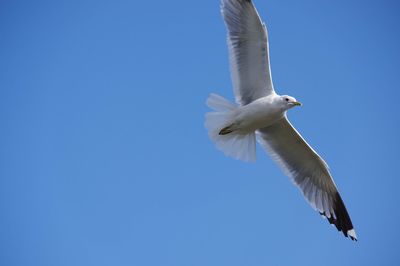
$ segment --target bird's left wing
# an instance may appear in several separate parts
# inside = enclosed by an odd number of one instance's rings
[[[339,231],[343,231],[344,235],[349,237],[353,240],[357,240],[355,232],[349,215],[333,180],[329,172],[327,164],[323,160],[307,143],[285,117],[271,126],[257,130],[258,140],[268,152],[271,156],[300,189],[306,199],[314,209],[327,218],[331,224],[334,224]]]
[[[228,32],[228,44],[230,59],[231,73],[236,100],[240,105],[245,105],[257,99],[268,95],[274,92],[270,68],[269,51],[267,30],[265,25],[261,20],[251,0],[222,0],[221,10]]]

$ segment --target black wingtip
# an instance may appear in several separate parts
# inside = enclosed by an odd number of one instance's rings
[[[331,214],[329,218],[325,212],[321,213],[320,214],[324,216],[328,219],[329,223],[335,225],[338,231],[342,231],[345,237],[349,237],[350,239],[354,241],[358,241],[357,238],[354,228],[346,208],[340,195],[337,191],[334,197],[334,203],[333,210],[335,214],[336,218]]]

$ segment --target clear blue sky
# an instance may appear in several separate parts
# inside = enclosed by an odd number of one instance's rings
[[[398,1],[310,1],[255,0],[258,9],[269,28],[273,79],[277,93],[294,95],[304,106],[290,111],[289,118],[308,141],[328,162],[359,236],[358,243],[346,239],[309,207],[298,191],[260,148],[256,164],[248,164],[225,157],[209,140],[203,125],[206,96],[213,91],[233,100],[225,38],[226,31],[219,10],[219,1],[88,1],[20,1],[2,0],[0,7],[0,264],[10,266],[81,266],[124,265],[147,266],[338,265],[400,265],[399,151],[400,5]]]

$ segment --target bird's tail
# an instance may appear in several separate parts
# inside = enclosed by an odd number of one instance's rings
[[[210,94],[206,102],[207,106],[215,111],[206,113],[205,120],[205,127],[207,128],[210,139],[215,143],[216,147],[225,153],[225,155],[233,157],[233,158],[245,161],[256,161],[256,145],[255,132],[244,134],[239,131],[235,131],[234,124],[233,124],[238,106],[235,104],[216,94]]]

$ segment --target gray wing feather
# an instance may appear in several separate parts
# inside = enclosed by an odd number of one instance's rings
[[[285,117],[271,126],[257,130],[258,140],[283,170],[301,190],[306,199],[314,209],[327,218],[330,223],[335,225],[338,230],[343,232],[346,237],[349,236],[351,239],[356,240],[356,235],[348,213],[330,173],[327,165],[323,159],[312,149]]]
[[[267,31],[265,24],[262,23],[257,11],[251,1],[247,0],[222,0],[221,10],[228,30],[228,45],[230,58],[231,72],[235,96],[238,104],[245,105],[257,99],[268,95],[274,92],[270,68],[269,51]]]

